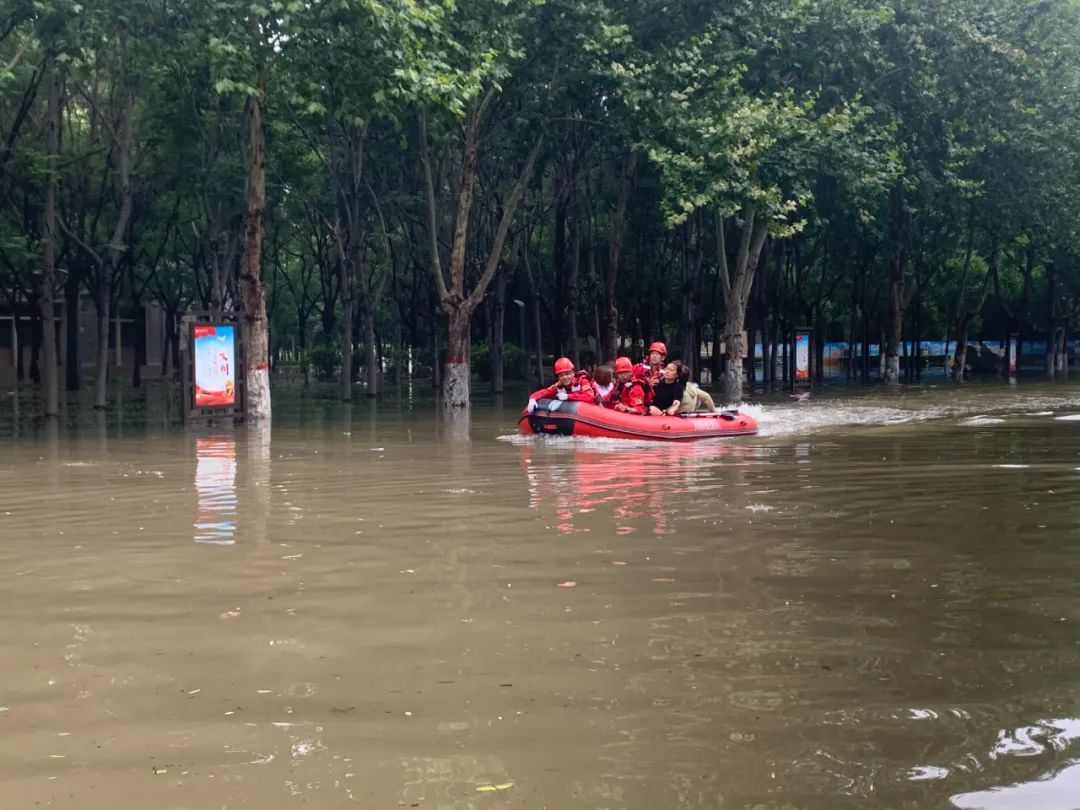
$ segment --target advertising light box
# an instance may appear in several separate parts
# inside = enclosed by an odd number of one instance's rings
[[[196,408],[233,406],[236,402],[236,350],[235,327],[230,324],[218,325],[197,325],[193,326],[194,404]]]
[[[810,355],[811,333],[807,331],[797,331],[795,335],[795,349],[794,380],[795,384],[809,384],[811,380]]]

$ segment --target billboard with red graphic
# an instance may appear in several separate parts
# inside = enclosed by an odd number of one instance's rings
[[[796,331],[794,341],[795,347],[794,380],[795,384],[809,384],[811,380],[810,349],[811,341],[811,331]]]
[[[194,408],[234,406],[237,402],[236,389],[236,330],[233,324],[193,324],[193,334]]]

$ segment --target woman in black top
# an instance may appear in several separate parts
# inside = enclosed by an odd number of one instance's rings
[[[688,371],[680,361],[673,361],[664,366],[661,380],[656,383],[653,388],[653,402],[648,413],[655,416],[667,415],[671,416],[678,413],[685,390],[686,381],[689,376]]]

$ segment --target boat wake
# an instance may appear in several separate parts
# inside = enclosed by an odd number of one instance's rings
[[[888,426],[942,420],[954,420],[962,427],[985,428],[1014,424],[1018,419],[1051,418],[1060,421],[1080,421],[1080,397],[1074,394],[1048,395],[1034,395],[1011,390],[981,388],[973,392],[941,391],[941,402],[928,403],[929,396],[909,397],[899,396],[897,404],[881,402],[887,395],[876,394],[872,396],[847,399],[833,397],[792,404],[745,404],[738,407],[758,420],[760,437],[800,436],[839,428]]]
[[[788,405],[745,404],[737,408],[754,417],[759,425],[759,436],[766,438],[807,435],[841,427],[897,425],[915,421],[922,421],[942,417],[942,412],[925,409],[914,411],[889,406],[848,403],[834,400],[815,403]]]

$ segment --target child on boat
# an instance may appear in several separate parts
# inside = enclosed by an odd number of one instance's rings
[[[594,368],[592,377],[595,390],[602,403],[606,402],[611,392],[614,388],[613,371],[612,367],[607,365],[601,365]]]

